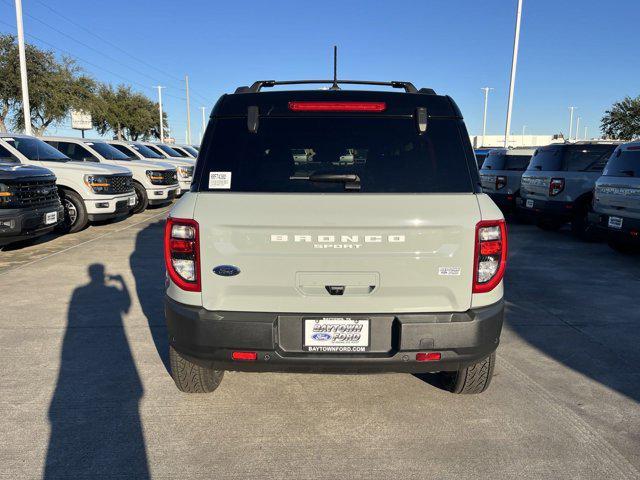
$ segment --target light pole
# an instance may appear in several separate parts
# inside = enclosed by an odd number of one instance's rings
[[[509,92],[506,125],[505,129],[504,144],[505,148],[508,147],[508,140],[511,124],[511,119],[516,72],[519,43],[522,8],[522,0],[518,0],[516,17],[516,21],[514,41],[512,61]]]
[[[185,76],[186,88],[186,92],[187,122],[186,143],[191,145],[191,128],[190,119],[191,121],[190,112],[189,88],[189,78],[186,74]]]
[[[155,86],[158,90],[159,111],[160,127],[160,139],[161,143],[164,143],[164,133],[163,118],[162,97],[161,90],[165,87],[159,86]]]
[[[15,0],[17,30],[20,68],[22,97],[23,103],[23,111],[25,127],[25,133],[28,135],[32,135],[30,111],[30,107],[28,86],[25,48],[23,23],[22,16],[22,0]]]
[[[484,142],[486,133],[486,121],[487,117],[488,101],[488,95],[491,89],[492,90],[494,89],[490,87],[484,87],[480,89],[484,91],[484,104],[483,123],[482,136],[481,147],[484,146]]]
[[[574,110],[577,108],[573,106],[569,106],[571,107],[568,107],[570,111],[570,120],[569,131],[568,140],[571,140],[573,129],[573,120]]]
[[[526,125],[523,125],[522,130],[522,138],[521,143],[523,144],[520,146],[524,146],[524,139],[526,127]]]
[[[584,126],[584,139],[585,141],[588,140],[587,133],[588,126]]]
[[[578,141],[579,139],[579,129],[581,117],[579,115],[577,118],[576,125],[576,129],[575,140]]]

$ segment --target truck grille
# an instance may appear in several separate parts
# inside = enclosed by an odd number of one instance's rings
[[[155,178],[150,178],[151,183],[155,185],[172,185],[177,184],[177,174],[176,170],[162,170],[154,171],[156,170],[148,172]]]
[[[7,208],[19,208],[44,207],[56,205],[60,205],[60,200],[55,180],[24,180],[26,181],[9,182],[5,182],[8,187],[9,191],[12,195],[6,198],[2,205]]]
[[[99,193],[112,194],[117,194],[130,193],[134,191],[133,187],[132,176],[128,175],[115,175],[111,176],[107,176],[107,181],[110,185],[106,192],[101,192]]]

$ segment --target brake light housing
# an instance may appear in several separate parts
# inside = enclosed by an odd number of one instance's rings
[[[505,187],[507,183],[507,179],[506,176],[498,175],[500,176],[496,176],[495,185],[495,190],[499,190]]]
[[[552,178],[549,185],[549,196],[555,196],[562,192],[564,190],[565,186],[565,179],[563,178]]]
[[[492,221],[481,221],[476,225],[473,282],[473,293],[486,293],[492,291],[502,281],[506,267],[507,255],[507,231],[505,221],[503,219]]]
[[[386,111],[386,102],[362,102],[346,101],[342,102],[330,101],[289,101],[288,106],[289,110],[294,111],[321,112],[357,112],[374,113]]]
[[[168,275],[175,285],[184,291],[201,292],[200,265],[199,230],[198,223],[194,220],[169,217],[166,222],[165,229],[164,244],[165,264]]]

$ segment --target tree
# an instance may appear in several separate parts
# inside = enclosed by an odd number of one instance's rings
[[[27,64],[29,95],[31,110],[31,125],[35,134],[42,134],[46,128],[61,122],[67,118],[72,108],[90,110],[94,100],[95,81],[83,73],[73,59],[65,57],[58,61],[53,52],[41,50],[34,46],[27,44],[25,48]],[[5,132],[8,126],[20,130],[24,129],[18,49],[15,37],[11,35],[0,35],[0,130]]]
[[[610,110],[607,110],[601,121],[601,130],[606,137],[624,140],[631,140],[640,136],[640,96],[633,98],[627,96],[621,101],[614,103]]]
[[[126,138],[132,140],[153,137],[159,139],[158,105],[142,94],[132,91],[130,86],[120,85],[116,88],[103,84],[98,89],[96,99],[91,112],[93,117],[94,125],[101,135],[111,131],[119,139]],[[166,126],[166,113],[163,113],[164,121]]]

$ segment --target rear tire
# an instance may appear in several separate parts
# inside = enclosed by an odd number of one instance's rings
[[[148,196],[147,195],[146,190],[140,183],[134,182],[133,184],[136,197],[136,204],[132,210],[133,214],[137,214],[142,212],[148,208],[149,204]]]
[[[172,347],[170,346],[169,354],[170,360],[171,374],[178,389],[183,392],[190,393],[210,393],[217,389],[221,382],[224,374],[224,370],[215,370],[211,368],[203,367],[190,361],[184,357]]]
[[[69,190],[59,190],[59,193],[64,210],[64,220],[56,227],[56,231],[63,233],[76,233],[84,229],[89,223],[86,207],[83,199],[76,192]]]
[[[449,391],[456,394],[479,394],[485,391],[489,386],[491,382],[494,370],[496,359],[496,354],[495,352],[478,362],[467,367],[452,373],[448,373],[450,380],[446,386]]]

